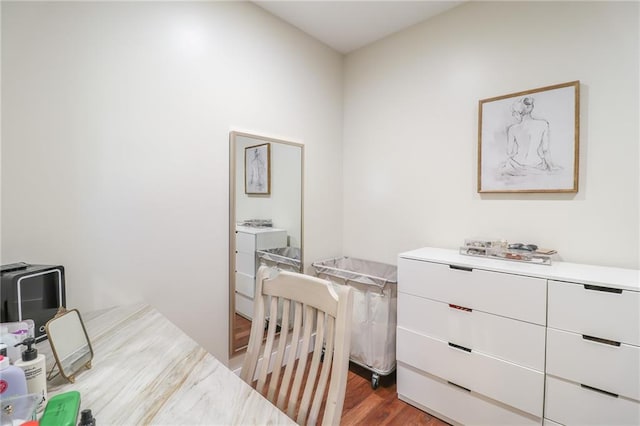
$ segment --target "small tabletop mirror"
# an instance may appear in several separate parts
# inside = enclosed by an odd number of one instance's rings
[[[72,383],[75,383],[75,376],[82,368],[91,368],[91,363],[93,356],[93,351],[83,322],[77,309],[66,310],[63,307],[54,318],[48,321],[45,327],[46,331],[53,354],[55,358],[55,364],[49,372],[47,379],[50,380],[55,377],[58,373],[53,374],[56,367],[60,375]]]

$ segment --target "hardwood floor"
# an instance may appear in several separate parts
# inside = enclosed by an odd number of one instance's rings
[[[236,313],[235,318],[233,331],[234,339],[234,347],[239,348],[246,347],[248,344],[251,328],[251,321],[247,319]]]
[[[233,333],[234,333],[234,348],[238,349],[245,348],[248,344],[251,330],[252,322],[249,320],[236,313],[235,318]],[[264,335],[266,338],[267,330],[265,326],[265,333]],[[276,336],[278,332],[277,330]]]
[[[395,372],[387,376],[380,377],[380,386],[374,391],[371,386],[371,372],[366,369],[351,362],[342,416],[341,425],[414,425],[447,426],[447,423],[428,414],[398,399],[397,392]]]

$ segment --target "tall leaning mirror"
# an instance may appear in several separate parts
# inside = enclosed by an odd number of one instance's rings
[[[247,133],[232,131],[230,135],[230,192],[229,257],[230,357],[237,355],[246,349],[251,327],[256,272],[260,265],[301,272],[303,267],[303,183],[304,149],[302,144]]]

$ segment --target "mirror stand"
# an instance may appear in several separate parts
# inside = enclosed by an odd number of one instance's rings
[[[75,383],[75,375],[84,368],[89,369],[92,367],[93,351],[90,341],[78,309],[65,310],[62,306],[53,318],[46,323],[45,327],[51,349],[55,358],[55,362],[47,375],[47,380],[51,380],[59,375],[63,377],[72,383]]]

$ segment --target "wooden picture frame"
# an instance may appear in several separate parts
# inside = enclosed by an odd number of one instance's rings
[[[270,142],[258,145],[250,146],[245,148],[245,193],[253,195],[270,195],[270,176],[271,172],[270,165]]]
[[[479,100],[478,139],[478,172],[477,189],[478,193],[574,193],[578,191],[579,119],[579,80],[565,83]]]

